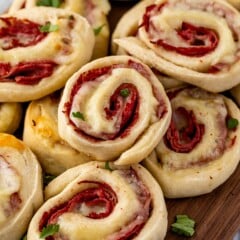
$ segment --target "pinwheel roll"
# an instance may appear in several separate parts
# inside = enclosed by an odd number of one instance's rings
[[[110,10],[110,5],[108,0],[77,0],[79,1],[73,0],[46,1],[38,0],[14,0],[9,10],[10,14],[21,8],[31,8],[37,6],[44,6],[61,8],[73,11],[85,17],[88,21],[92,27],[95,34],[95,44],[92,57],[93,59],[101,57],[106,56],[108,51],[109,35],[109,27],[108,23],[107,16]]]
[[[19,126],[22,118],[22,105],[19,103],[0,103],[0,132],[5,133],[9,133],[11,134],[15,132]]]
[[[138,58],[150,66],[165,74],[177,79],[197,86],[212,92],[219,92],[227,90],[240,83],[240,63],[239,59],[240,45],[240,33],[238,25],[240,18],[240,13],[226,1],[220,0],[203,0],[192,1],[184,0],[180,1],[176,0],[149,0],[141,2],[123,16],[119,22],[114,32],[113,38],[118,45],[128,54]]]
[[[60,138],[57,127],[58,123],[57,118],[57,111],[60,98],[60,93],[58,92],[42,99],[36,100],[31,102],[27,109],[25,117],[25,121],[23,135],[23,140],[31,149],[37,156],[45,172],[53,175],[57,175],[70,168],[75,166],[86,162],[91,159],[86,155],[77,151],[71,147],[64,140]]]
[[[50,228],[55,230],[45,239],[50,240],[60,239],[77,240],[80,238],[87,240],[103,240],[101,239],[116,240],[136,239],[143,240],[163,240],[167,229],[167,212],[162,192],[158,184],[148,171],[138,164],[126,169],[116,169],[105,168],[104,163],[98,162],[90,162],[68,170],[51,182],[46,188],[46,198],[48,199],[37,212],[33,218],[30,224],[27,236],[27,240],[38,240]]]
[[[94,35],[92,29],[87,21],[79,15],[67,10],[43,7],[37,7],[29,9],[23,9],[11,14],[1,16],[0,21],[0,102],[16,101],[15,102],[27,101],[40,98],[62,87],[70,76],[91,58],[94,42]]]
[[[240,85],[237,86],[232,89],[230,90],[232,91],[230,91],[232,95],[240,107]]]
[[[65,87],[60,102],[58,110],[58,127],[60,136],[64,139],[74,148],[82,152],[99,161],[116,160],[116,164],[130,164],[139,162],[151,152],[163,136],[167,128],[170,121],[171,109],[169,101],[160,83],[148,67],[136,59],[126,56],[111,56],[96,60],[86,65],[70,78]]]
[[[26,232],[29,223],[34,213],[41,204],[43,200],[42,187],[42,182],[41,169],[34,154],[31,151],[24,143],[13,136],[5,133],[0,133],[0,210],[0,240],[12,240],[21,239],[22,235]]]
[[[195,196],[210,192],[228,179],[238,165],[240,158],[240,111],[233,101],[219,94],[210,93],[198,88],[185,88],[168,91],[171,102],[173,113],[170,125],[163,139],[156,148],[154,152],[144,161],[145,165],[156,178],[160,184],[166,197],[173,198]]]

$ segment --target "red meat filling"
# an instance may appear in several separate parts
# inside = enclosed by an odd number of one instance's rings
[[[201,140],[204,133],[204,125],[202,124],[197,123],[196,120],[194,113],[191,111],[187,111],[184,107],[180,107],[175,110],[174,110],[172,119],[169,127],[166,134],[165,135],[165,142],[168,147],[172,150],[176,152],[183,153],[187,153],[191,151]]]
[[[51,76],[53,74],[54,68],[58,65],[52,61],[36,61],[34,62],[23,62],[18,64],[14,66],[12,66],[8,63],[0,63],[0,82],[15,82],[19,84],[31,85],[39,83],[40,80],[47,77]]]
[[[39,232],[46,226],[50,224],[55,224],[60,216],[65,213],[70,212],[81,212],[80,208],[83,203],[90,209],[99,206],[105,211],[97,212],[93,211],[89,213],[86,217],[94,219],[99,219],[104,218],[110,215],[114,208],[117,202],[117,197],[115,193],[111,187],[107,184],[98,182],[90,181],[83,181],[78,184],[87,183],[96,185],[95,187],[89,188],[80,192],[74,196],[68,201],[59,206],[52,208],[49,212],[45,212],[42,217],[39,224]],[[46,240],[54,240],[54,236],[46,237]]]
[[[216,48],[218,44],[218,37],[217,33],[213,30],[208,28],[196,26],[192,24],[186,22],[182,22],[182,25],[180,29],[176,29],[177,34],[189,47],[180,47],[174,46],[162,39],[151,41],[151,43],[158,45],[169,51],[174,51],[185,56],[200,57],[212,52]],[[152,22],[151,21],[151,17],[155,15],[161,13],[162,9],[166,4],[160,5],[152,5],[146,8],[146,11],[143,17],[143,22],[140,27],[144,26],[147,32],[153,31],[154,33],[156,30]]]
[[[18,19],[14,17],[9,17],[7,18],[0,18],[0,22],[2,22],[4,26],[0,28],[0,30],[1,48],[4,50],[9,50],[18,47],[26,47],[31,46],[36,44],[46,37],[48,33],[42,32],[40,30],[40,25],[26,19]]]

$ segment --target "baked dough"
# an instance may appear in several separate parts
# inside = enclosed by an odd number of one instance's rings
[[[238,104],[239,107],[240,105],[240,85],[237,86],[232,89],[230,90],[232,91],[230,91],[232,95]]]
[[[240,13],[228,3],[222,0],[202,0],[192,1],[184,0],[180,1],[176,0],[145,0],[136,5],[121,18],[113,34],[113,40],[125,53],[138,58],[151,67],[171,77],[197,86],[212,92],[221,92],[230,89],[240,83],[240,63],[239,59],[240,33],[238,26],[240,21]],[[114,45],[113,50],[118,52],[118,47]]]
[[[239,10],[240,10],[240,1],[238,0],[227,0],[229,3]]]
[[[82,239],[89,240],[115,239],[154,240],[163,240],[165,236],[167,228],[167,212],[162,192],[157,182],[146,169],[139,165],[133,165],[132,167],[124,169],[113,169],[109,170],[105,168],[105,163],[99,162],[90,162],[68,170],[54,180],[46,187],[45,194],[47,200],[37,212],[33,218],[30,224],[27,236],[27,240],[40,240],[40,233],[42,229],[50,224],[59,224],[59,231],[53,235],[51,239],[58,239],[59,235],[63,239],[78,240],[80,235]]]
[[[100,161],[115,160],[117,164],[122,165],[136,163],[144,159],[153,150],[164,134],[168,126],[171,116],[171,109],[169,101],[161,84],[147,66],[134,58],[126,56],[111,56],[99,59],[87,64],[72,76],[67,83],[63,91],[58,110],[58,123],[59,135],[69,143],[74,148]]]
[[[188,88],[184,89],[179,89],[171,90],[168,94],[171,99],[171,103],[173,111],[173,117],[169,128],[163,139],[158,145],[153,153],[143,163],[156,178],[161,186],[166,197],[173,198],[196,196],[210,192],[227,180],[237,167],[240,159],[240,124],[232,129],[227,126],[227,122],[232,118],[236,119],[240,122],[240,110],[233,101],[219,94],[209,93],[201,89],[195,88]]]
[[[0,68],[1,72],[0,91],[0,102],[18,102],[34,100],[47,95],[63,87],[70,76],[91,58],[94,42],[94,35],[92,29],[87,21],[78,14],[66,10],[44,7],[37,7],[29,9],[23,9],[11,14],[2,15],[0,19],[1,28],[0,45]],[[51,28],[49,33],[48,26]]]
[[[58,7],[65,9],[73,11],[81,15],[87,19],[95,32],[95,44],[92,59],[94,59],[106,56],[108,52],[108,47],[110,31],[107,16],[111,8],[108,0],[100,0],[102,1],[96,0],[66,0]],[[28,8],[37,6],[38,0],[14,0],[9,10],[10,14],[11,13],[23,7]]]
[[[58,106],[60,98],[60,91],[51,95],[41,99],[37,100],[31,102],[26,111],[24,127],[23,134],[23,141],[30,147],[33,152],[37,155],[38,159],[42,166],[44,171],[50,174],[54,175],[58,175],[64,171],[70,168],[81,164],[91,160],[88,156],[84,154],[77,151],[71,147],[59,136],[57,126],[58,125],[57,116]]]
[[[0,205],[0,240],[13,240],[20,239],[26,231],[33,214],[43,202],[42,181],[42,177],[40,165],[39,165],[35,156],[27,146],[20,140],[11,135],[3,133],[0,133]]]
[[[13,103],[0,103],[0,132],[3,133],[7,133],[11,134],[15,132],[19,126],[22,118],[22,114],[23,110],[22,109],[22,105],[19,103],[15,103],[11,102]]]

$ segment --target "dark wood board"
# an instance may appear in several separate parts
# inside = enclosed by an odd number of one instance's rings
[[[166,240],[183,240],[187,239],[196,240],[232,240],[237,231],[240,230],[240,165],[238,167],[232,176],[226,182],[211,193],[199,197],[180,199],[166,199],[166,203],[168,211],[168,225],[169,223]],[[187,214],[196,221],[196,231],[193,237],[190,238],[179,236],[171,232],[170,225],[174,222],[176,214]],[[123,1],[119,3],[112,2],[112,9],[109,16],[109,21],[111,30],[112,32],[117,22],[124,12],[128,10],[134,3],[127,3]]]

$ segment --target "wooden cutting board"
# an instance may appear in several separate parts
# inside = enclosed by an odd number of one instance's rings
[[[232,240],[237,231],[240,230],[240,165],[234,173],[226,182],[211,193],[199,197],[180,199],[166,199],[166,201],[168,212],[168,223],[169,223],[166,240],[182,240],[186,239],[197,240]],[[175,220],[175,216],[178,214],[186,214],[196,221],[196,231],[193,237],[189,238],[179,236],[171,232],[170,226]],[[109,16],[109,21],[111,30],[112,32],[120,17],[134,4],[132,3],[128,4],[123,1],[120,3],[112,3],[112,9]]]

